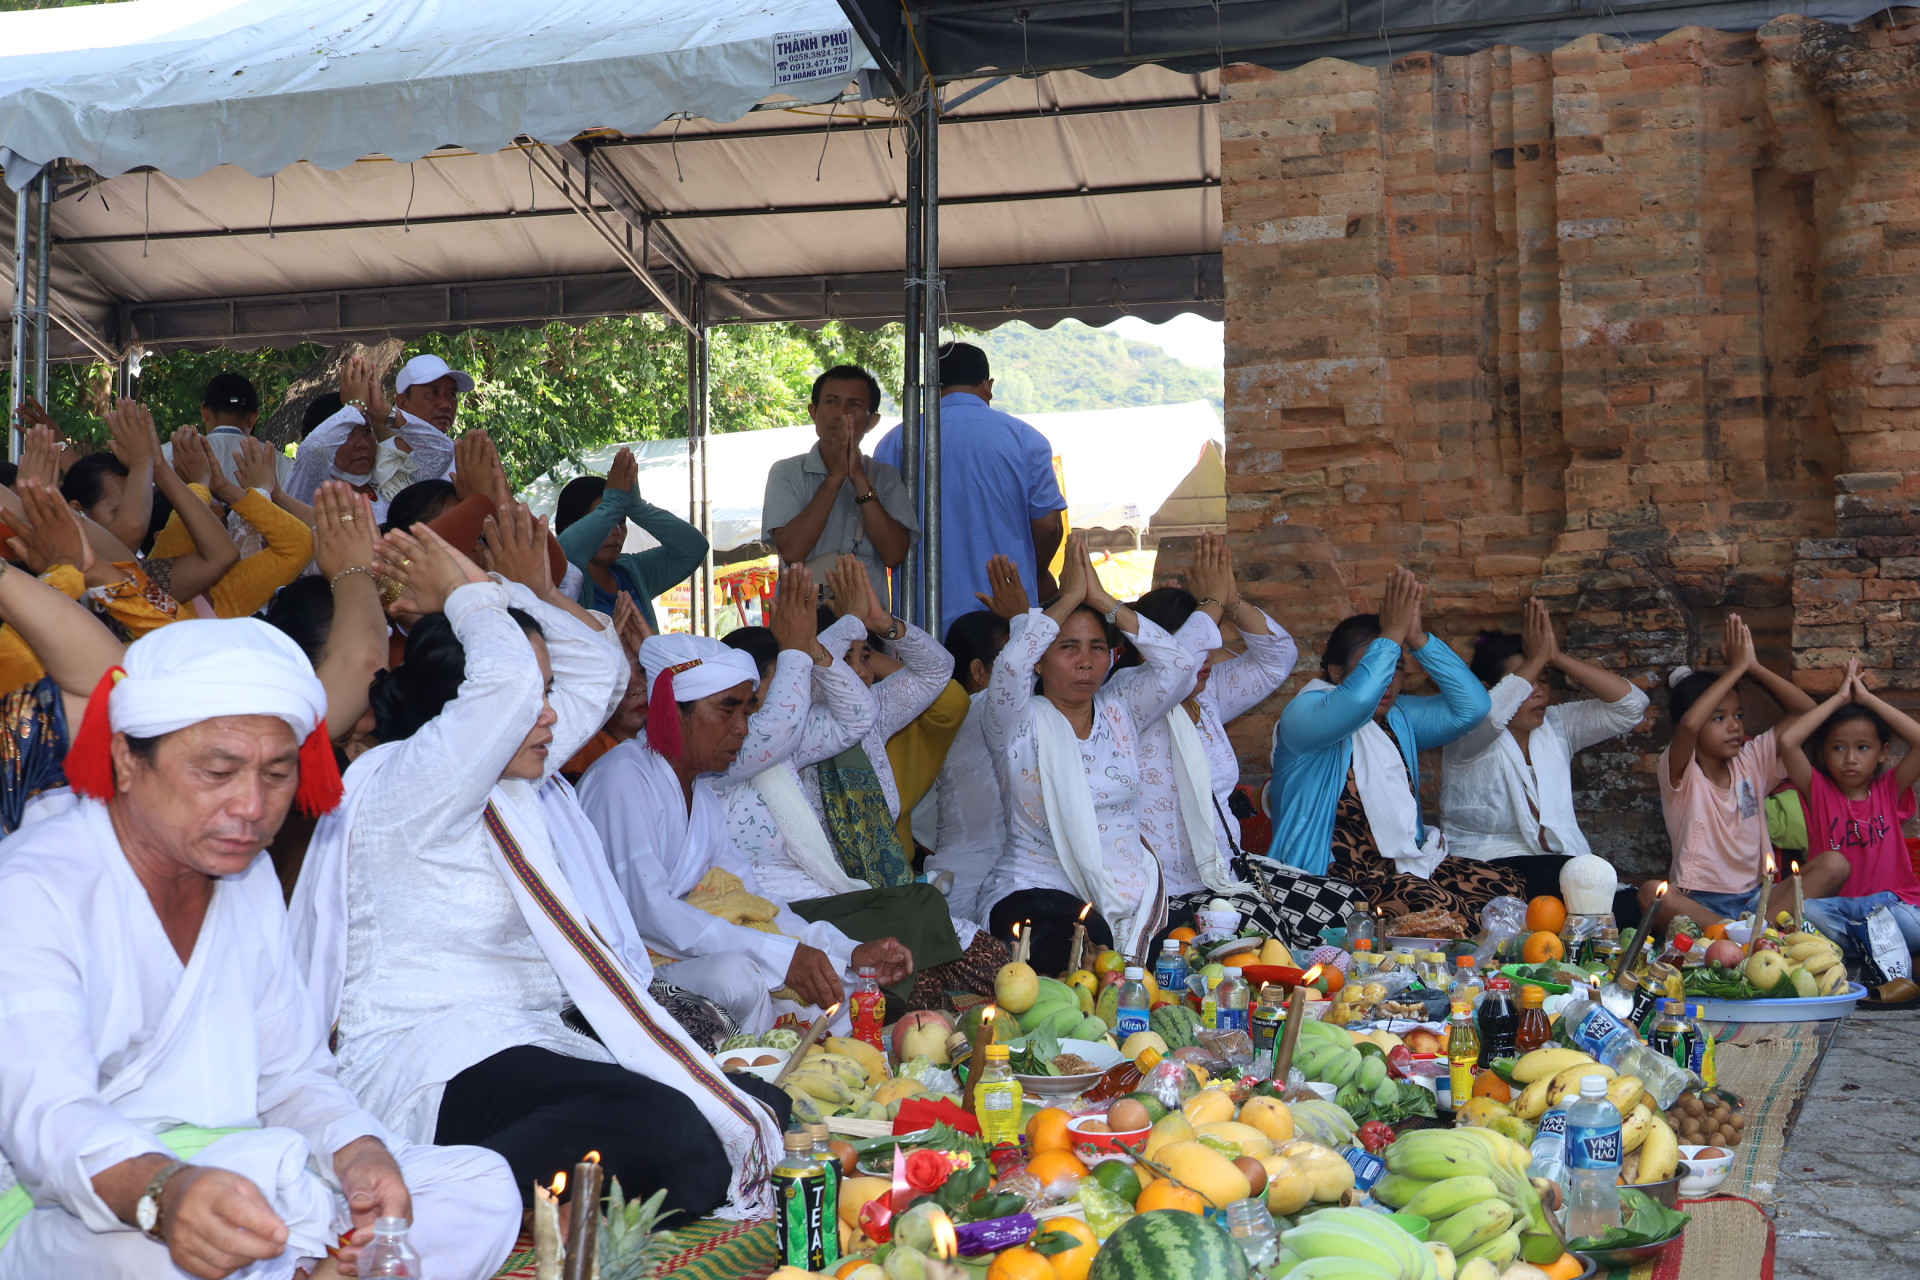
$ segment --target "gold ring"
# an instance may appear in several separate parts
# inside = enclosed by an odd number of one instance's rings
[[[352,514],[346,514],[342,516],[342,521],[349,523],[353,522],[355,518]]]
[[[411,563],[411,557],[404,557],[401,563],[401,567],[408,567]]]

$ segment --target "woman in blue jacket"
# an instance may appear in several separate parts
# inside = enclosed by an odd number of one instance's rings
[[[1491,709],[1487,691],[1446,643],[1425,633],[1421,621],[1421,587],[1404,567],[1390,575],[1380,613],[1350,617],[1333,630],[1323,653],[1323,679],[1309,682],[1281,713],[1273,734],[1271,808],[1275,816],[1271,857],[1311,874],[1328,876],[1358,886],[1387,917],[1436,909],[1460,914],[1465,931],[1477,930],[1480,910],[1495,896],[1524,894],[1523,879],[1495,864],[1447,858],[1444,834],[1423,824],[1419,806],[1419,752],[1439,747],[1472,729]],[[1439,690],[1438,696],[1400,697],[1407,653],[1425,669]]]

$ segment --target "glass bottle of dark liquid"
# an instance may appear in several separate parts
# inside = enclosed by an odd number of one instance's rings
[[[1514,1056],[1520,1017],[1514,1001],[1511,980],[1497,973],[1489,978],[1477,1012],[1477,1020],[1480,1042],[1479,1065],[1484,1069],[1495,1059]]]
[[[1529,985],[1521,989],[1521,1012],[1515,1038],[1515,1052],[1522,1055],[1546,1044],[1551,1037],[1551,1024],[1543,1009],[1545,992],[1541,986]]]

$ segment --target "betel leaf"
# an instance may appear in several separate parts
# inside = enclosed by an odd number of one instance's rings
[[[1043,1023],[1033,1031],[1006,1042],[1010,1052],[1009,1064],[1015,1074],[1046,1076],[1060,1075],[1052,1060],[1061,1053],[1059,1039],[1049,1024]]]
[[[1690,1213],[1667,1208],[1645,1193],[1630,1187],[1623,1187],[1619,1193],[1622,1223],[1597,1237],[1578,1237],[1567,1242],[1567,1248],[1580,1251],[1621,1248],[1664,1242],[1678,1236],[1691,1220]]]

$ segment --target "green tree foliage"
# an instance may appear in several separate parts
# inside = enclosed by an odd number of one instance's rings
[[[1040,413],[1170,404],[1205,399],[1223,409],[1224,391],[1222,374],[1184,363],[1149,343],[1132,341],[1068,319],[1045,331],[1014,321],[986,333],[967,337],[987,351],[995,382],[995,404],[1013,413]]]

